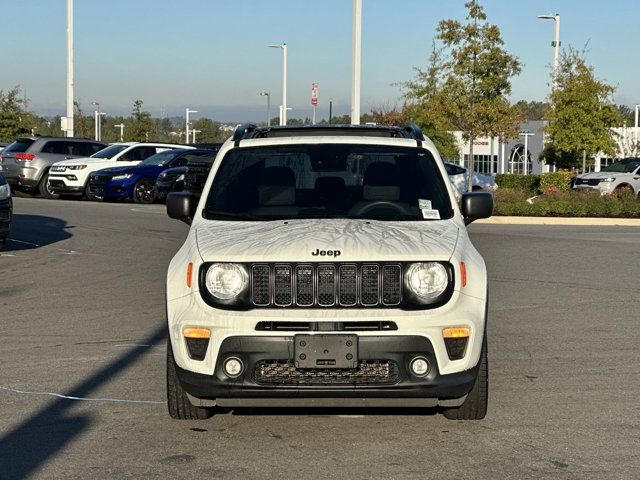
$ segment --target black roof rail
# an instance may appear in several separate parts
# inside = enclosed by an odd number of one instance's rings
[[[240,140],[242,140],[246,134],[253,132],[258,127],[254,124],[250,123],[244,123],[246,124],[241,124],[237,126],[234,132],[233,136],[234,146],[238,148]]]
[[[419,126],[415,124],[409,124],[401,128],[409,137],[414,139],[418,142],[418,146],[421,146],[424,139],[424,136]]]

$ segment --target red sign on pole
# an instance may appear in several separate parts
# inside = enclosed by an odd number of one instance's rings
[[[311,92],[311,104],[315,106],[318,104],[318,84],[316,83],[312,83]]]

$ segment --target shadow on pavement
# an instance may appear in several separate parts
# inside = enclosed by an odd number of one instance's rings
[[[36,215],[14,214],[12,218],[12,225],[10,234],[2,251],[13,251],[33,249],[59,242],[68,239],[74,235],[68,231],[73,226],[67,226],[67,222],[58,218]]]
[[[304,407],[252,408],[245,408],[224,409],[224,413],[229,413],[235,416],[331,416],[344,415],[383,416],[400,416],[404,415],[415,416],[434,416],[438,414],[438,408],[419,408],[413,407],[409,408],[395,407],[321,407],[306,408]]]
[[[90,415],[74,413],[70,411],[74,404],[73,400],[57,399],[30,417],[0,438],[0,479],[22,479],[33,473],[91,425],[94,421]],[[166,327],[163,325],[147,338],[141,341],[141,345],[134,348],[102,368],[85,380],[63,394],[72,397],[88,397],[101,386],[132,365],[153,347],[166,338]]]

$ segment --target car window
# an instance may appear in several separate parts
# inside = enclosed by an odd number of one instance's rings
[[[89,156],[94,154],[104,149],[105,145],[104,144],[94,143],[88,143],[89,151]]]
[[[118,159],[120,161],[141,161],[157,153],[156,147],[140,146],[141,147],[136,147],[130,150]]]
[[[453,213],[447,190],[435,160],[429,151],[417,148],[348,144],[321,144],[317,145],[280,145],[265,147],[250,147],[230,150],[222,160],[207,198],[203,215],[208,219],[237,218],[249,220],[272,220],[286,218],[356,218],[386,220],[418,220],[451,218]]]
[[[601,172],[608,172],[627,173],[631,173],[640,165],[640,161],[630,161],[625,162],[616,162],[609,165],[601,169]]]
[[[12,152],[19,153],[25,152],[34,142],[34,140],[28,139],[19,139],[14,142],[10,144],[1,151],[4,153],[8,153]]]
[[[74,142],[70,144],[70,150],[72,155],[81,156],[89,156],[96,152],[90,148],[91,143],[85,142]]]
[[[181,156],[179,160],[182,162],[184,162],[174,166],[185,166],[190,162],[194,162],[203,163],[201,162],[213,163],[216,155],[211,153],[205,152],[198,152],[196,153],[191,153]]]
[[[92,158],[110,159],[118,154],[128,147],[127,145],[117,144],[118,145],[113,145],[103,148],[96,153],[92,155]]]
[[[448,175],[453,175],[453,165],[447,164],[445,162],[445,169]]]
[[[42,153],[50,154],[71,155],[80,155],[76,153],[72,153],[74,150],[72,146],[75,142],[57,141],[47,141],[41,149]]]

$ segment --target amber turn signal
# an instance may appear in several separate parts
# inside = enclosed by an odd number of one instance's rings
[[[187,338],[194,338],[209,339],[211,336],[211,331],[206,328],[187,328],[183,330],[183,335]]]
[[[186,277],[186,281],[187,287],[191,288],[192,282],[192,278],[193,264],[190,262],[187,267]]]
[[[466,286],[467,282],[467,277],[466,266],[464,262],[461,262],[460,264],[461,282],[461,286],[464,287]]]
[[[443,329],[442,333],[444,338],[466,338],[470,336],[470,328],[466,327],[451,327]]]

